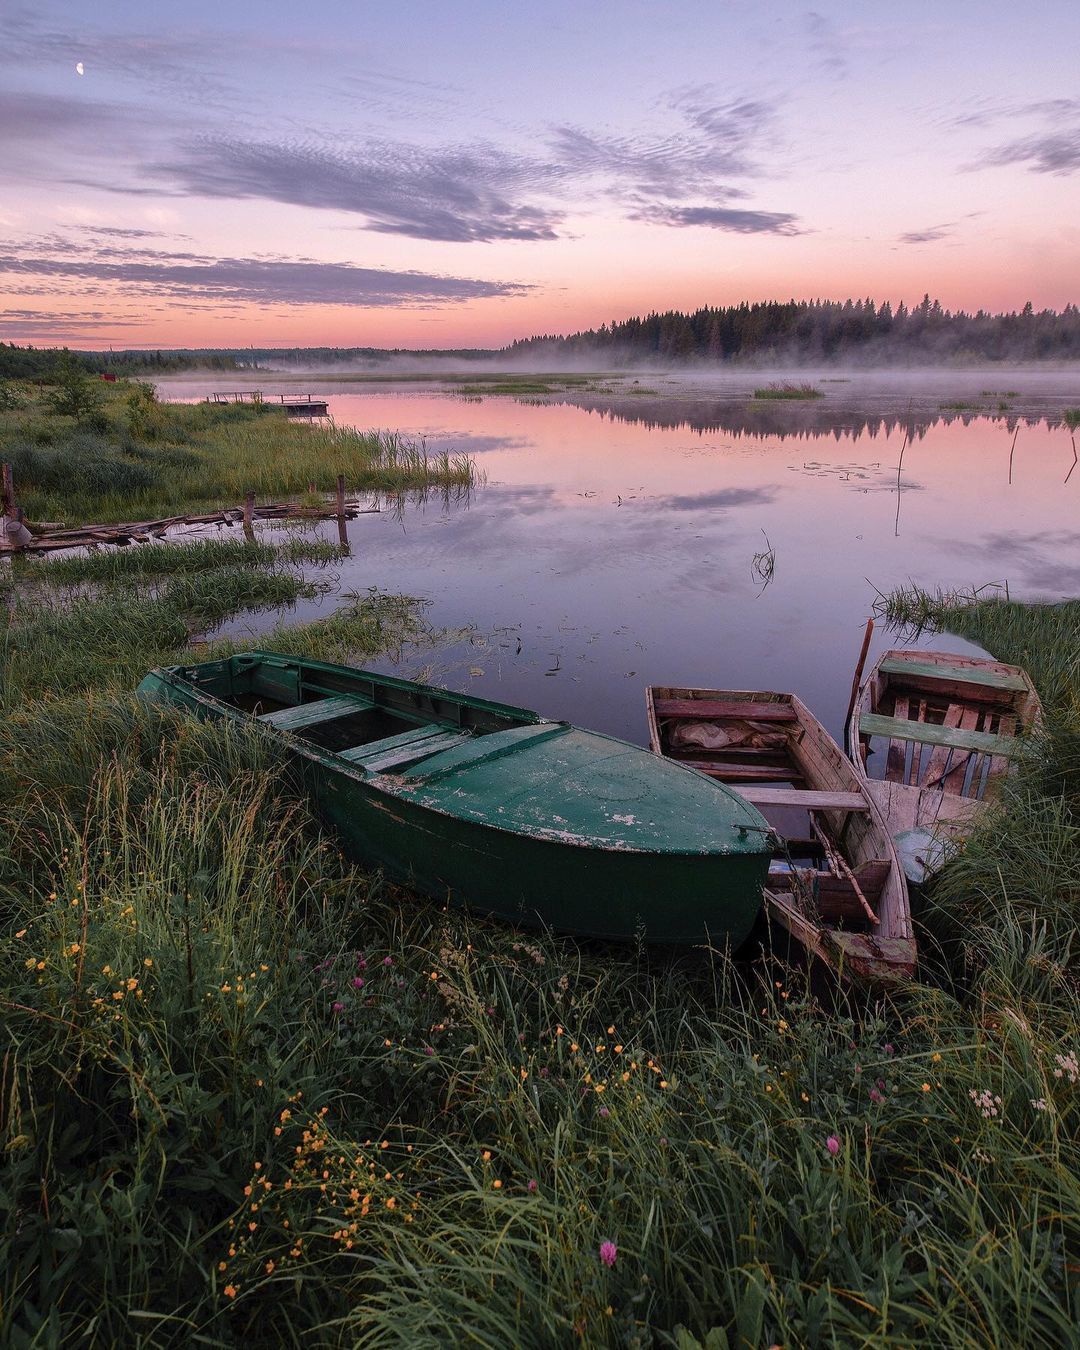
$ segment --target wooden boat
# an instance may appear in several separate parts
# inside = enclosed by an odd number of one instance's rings
[[[994,796],[1006,774],[1014,767],[1024,734],[1041,723],[1041,705],[1030,678],[1022,669],[985,658],[933,651],[893,649],[885,652],[866,680],[853,709],[848,731],[848,745],[855,767],[894,835],[909,879],[921,883],[959,846],[980,809]]]
[[[651,746],[657,754],[696,769],[737,790],[772,823],[781,842],[764,885],[766,910],[808,949],[853,981],[874,984],[912,977],[916,964],[916,948],[905,881],[890,835],[865,785],[834,741],[798,697],[787,693],[658,687],[646,689]]]
[[[593,937],[675,943],[742,943],[758,914],[773,841],[762,814],[732,791],[656,758],[640,747],[540,717],[537,713],[361,670],[261,652],[200,664],[154,670],[140,684],[141,696],[187,709],[200,717],[244,719],[283,739],[298,760],[322,818],[335,830],[346,852],[437,898],[453,898],[499,918]]]

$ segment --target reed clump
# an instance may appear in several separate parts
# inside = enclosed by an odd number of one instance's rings
[[[774,382],[764,386],[755,388],[752,397],[756,400],[810,400],[824,397],[824,392],[813,385],[808,383]]]

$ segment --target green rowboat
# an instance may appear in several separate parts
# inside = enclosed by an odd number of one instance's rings
[[[349,854],[440,900],[450,898],[505,920],[599,938],[675,943],[742,943],[761,907],[773,840],[765,817],[732,790],[630,744],[521,709],[361,670],[258,651],[211,662],[153,670],[138,687],[143,698],[187,709],[200,717],[251,720],[285,741],[299,761],[318,810]]]

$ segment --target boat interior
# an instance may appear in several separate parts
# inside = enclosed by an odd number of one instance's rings
[[[975,801],[983,800],[1008,769],[1017,749],[1016,735],[1028,726],[1027,705],[1035,697],[1022,673],[1005,666],[982,667],[976,664],[954,667],[899,653],[881,660],[869,684],[869,698],[859,710],[858,749],[869,776],[905,786],[933,790]]]
[[[656,688],[648,691],[654,750],[735,788],[763,813],[781,840],[769,872],[768,890],[786,895],[822,923],[871,932],[880,922],[879,908],[893,865],[852,767],[824,731],[793,696],[777,693]]]
[[[479,736],[507,733],[510,739],[520,738],[523,728],[535,728],[542,722],[535,713],[367,672],[254,652],[179,669],[175,673],[202,693],[248,713],[264,725],[288,732],[308,744],[374,773],[396,772]]]

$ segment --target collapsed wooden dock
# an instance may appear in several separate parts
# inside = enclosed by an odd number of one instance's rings
[[[19,555],[37,554],[66,549],[104,545],[128,546],[166,537],[170,530],[186,526],[242,526],[245,536],[254,539],[254,521],[297,520],[338,520],[341,548],[349,548],[344,523],[360,515],[378,513],[381,508],[374,503],[362,507],[358,499],[346,497],[344,475],[339,475],[334,499],[315,504],[286,501],[257,505],[254,492],[247,492],[243,506],[222,508],[204,513],[185,513],[148,521],[68,526],[64,523],[29,522],[16,505],[10,466],[5,463],[3,470],[2,514],[0,521],[0,554]]]

